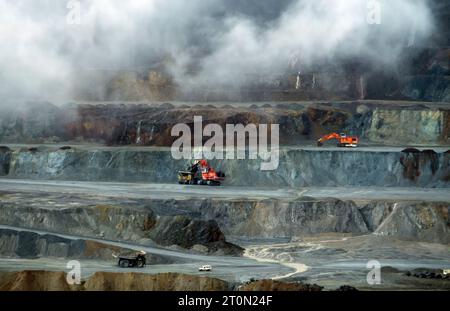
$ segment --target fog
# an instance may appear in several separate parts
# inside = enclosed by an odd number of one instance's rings
[[[135,0],[131,1],[115,0],[58,1],[46,0],[0,0],[0,98],[69,99],[74,97],[74,85],[80,83],[79,73],[103,71],[112,76],[122,71],[148,70],[156,66],[164,68],[180,86],[242,85],[248,82],[248,75],[269,75],[274,73],[306,71],[316,64],[337,62],[343,58],[359,57],[380,67],[392,68],[398,61],[404,46],[425,42],[433,31],[434,23],[427,1],[401,0],[368,1],[364,0],[259,0],[189,0]],[[376,5],[372,6],[374,2],[380,4],[379,17]]]

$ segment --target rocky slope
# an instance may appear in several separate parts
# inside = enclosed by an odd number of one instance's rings
[[[91,240],[81,239],[70,239],[51,234],[41,234],[29,231],[0,228],[0,256],[11,258],[23,258],[32,259],[44,257],[70,258],[73,259],[92,259],[111,260],[113,254],[118,254],[132,251],[132,250]],[[152,254],[146,254],[146,260],[147,264],[153,264],[170,263],[170,259]]]
[[[373,101],[336,102],[317,101],[298,103],[275,102],[250,104],[234,103],[226,104],[214,103],[208,104],[184,103],[105,103],[89,104],[77,103],[58,106],[45,102],[12,102],[3,106],[0,116],[0,143],[26,143],[65,142],[69,141],[105,143],[111,145],[138,145],[171,146],[175,139],[170,133],[173,126],[179,123],[185,123],[192,127],[194,116],[202,116],[204,125],[211,123],[218,123],[224,128],[224,124],[280,124],[280,144],[297,146],[307,141],[315,141],[324,134],[333,131],[350,133],[361,136],[362,142],[368,144],[373,143],[385,145],[448,145],[450,134],[450,114],[448,104],[442,103],[393,102]]]
[[[281,149],[278,170],[270,171],[259,171],[261,160],[210,160],[212,166],[225,172],[227,176],[226,184],[236,186],[291,187],[318,186],[387,186],[450,187],[450,152],[438,153],[431,150],[406,149],[402,152],[390,151],[381,151],[335,150]],[[168,149],[126,149],[104,148],[96,149],[76,148],[64,149],[40,147],[31,149],[21,148],[0,150],[0,167],[8,168],[0,172],[0,176],[29,179],[52,179],[59,180],[104,181],[170,183],[177,182],[177,170],[185,168],[190,160],[175,160]]]
[[[240,254],[242,249],[226,242],[224,235],[241,237],[262,238],[294,238],[326,233],[347,233],[355,235],[372,234],[390,236],[405,240],[430,242],[446,244],[450,243],[450,224],[449,215],[450,205],[446,203],[401,202],[383,201],[357,202],[334,199],[317,199],[304,197],[296,200],[268,199],[264,200],[252,199],[236,199],[232,200],[220,199],[157,199],[137,200],[113,198],[117,204],[113,206],[98,205],[97,198],[57,195],[49,195],[39,198],[16,194],[4,194],[0,203],[0,223],[11,226],[32,228],[47,231],[64,233],[88,237],[104,237],[108,239],[148,243],[150,239],[159,244],[168,246],[175,245],[195,249],[196,244],[204,245],[212,252],[220,251],[221,254]],[[68,200],[72,202],[84,202],[76,207],[63,207]]]
[[[218,219],[218,223],[227,235],[257,237],[285,237],[292,238],[324,233],[330,233],[373,234],[390,236],[406,240],[421,241],[446,244],[450,243],[450,203],[410,203],[380,202],[358,203],[333,199],[319,200],[310,199],[287,202],[280,200],[248,201],[216,202],[212,201],[208,204],[203,204],[201,212],[204,217]]]
[[[0,203],[0,223],[8,226],[33,229],[85,237],[90,237],[129,241],[146,244],[151,242],[166,246],[177,245],[184,248],[191,248],[197,245],[203,245],[211,252],[238,255],[243,252],[241,248],[225,241],[224,235],[215,221],[211,220],[196,219],[185,215],[158,215],[147,205],[133,205],[128,202],[123,205],[109,205],[101,204],[95,199],[60,196],[21,196],[16,194],[10,195],[2,195]],[[17,240],[23,233],[9,235],[5,233],[4,244],[5,252],[13,252],[22,246],[32,248],[27,250],[31,254],[34,246],[37,252],[43,248],[50,236],[41,237],[31,234],[24,239],[22,244]],[[66,241],[66,245],[60,245],[60,249],[56,249],[53,254],[57,251],[62,255],[69,251],[75,251],[71,242]],[[78,242],[77,247],[81,248],[84,242]],[[76,204],[67,206],[68,201]],[[37,239],[42,241],[33,243]]]
[[[91,241],[80,240],[72,240],[49,234],[41,235],[36,233],[25,231],[20,231],[8,229],[0,229],[0,255],[4,257],[36,258],[43,257],[85,258],[90,259],[94,258],[111,259],[111,254],[123,251],[119,248]]]

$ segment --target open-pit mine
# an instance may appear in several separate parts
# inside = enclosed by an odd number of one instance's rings
[[[28,290],[99,291],[307,291],[450,290],[450,1],[249,0],[81,1],[0,1],[0,246],[0,291]]]
[[[105,103],[78,102],[57,106],[50,103],[17,104],[1,119],[0,138],[3,143],[0,149],[0,289],[62,289],[66,290],[125,289],[209,290],[258,289],[262,290],[279,288],[301,290],[353,288],[370,290],[385,289],[450,289],[450,279],[441,272],[450,266],[450,180],[449,111],[446,104],[382,101],[303,102],[227,103],[225,109],[221,103]],[[279,168],[269,171],[260,171],[261,159],[215,159],[210,161],[212,166],[226,173],[226,179],[220,187],[177,184],[177,171],[191,162],[172,158],[170,129],[175,124],[192,120],[193,115],[201,115],[212,123],[280,123]],[[317,148],[315,138],[333,129],[358,133],[361,144],[356,148],[341,148],[330,142]],[[126,251],[145,251],[148,259],[144,268],[120,268],[114,255]],[[69,260],[80,261],[82,285],[68,285],[65,277]],[[380,263],[381,284],[368,284],[369,261]],[[211,265],[212,271],[197,271],[204,264]],[[40,280],[29,285],[28,278]]]

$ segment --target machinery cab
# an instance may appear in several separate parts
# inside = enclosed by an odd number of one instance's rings
[[[187,170],[178,172],[178,182],[181,184],[186,184],[209,185],[214,185],[219,186],[225,177],[224,173],[216,170],[210,166],[206,160],[203,159],[194,161],[193,164],[188,166]]]

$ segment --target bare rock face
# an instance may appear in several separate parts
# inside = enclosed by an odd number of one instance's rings
[[[208,251],[217,252],[222,251],[223,254],[237,255],[242,253],[243,249],[238,246],[232,244],[225,241],[225,237],[215,220],[198,220],[190,218],[186,216],[178,216],[170,217],[164,216],[159,218],[150,234],[150,238],[157,243],[164,246],[177,245],[186,248],[191,248],[198,244],[205,246]]]
[[[286,202],[279,200],[264,200],[260,201],[244,200],[238,200],[231,202],[224,201],[220,204],[210,201],[203,205],[205,217],[216,219],[225,233],[237,236],[264,237],[292,237],[327,232],[351,232],[357,234],[367,233],[368,229],[356,205],[351,202],[346,202],[334,199],[318,201],[311,199]]]
[[[186,248],[190,248],[196,244],[200,244],[208,248],[208,252],[221,252],[227,255],[239,255],[244,251],[239,247],[227,242],[224,235],[215,220],[183,216],[157,215],[149,206],[127,206],[100,204],[93,199],[74,199],[86,202],[78,207],[67,207],[67,198],[63,196],[52,197],[56,206],[48,206],[48,197],[19,198],[15,195],[9,200],[7,194],[0,203],[0,223],[15,227],[23,227],[50,232],[103,239],[131,241],[137,243],[148,243],[148,238],[163,246],[177,245]],[[71,254],[73,252],[80,256],[92,246],[92,242],[70,240],[51,235],[40,235],[29,232],[16,232],[6,229],[1,231],[0,242],[7,253],[19,256],[35,257],[39,255]],[[73,196],[70,200],[74,200]]]
[[[3,256],[11,256],[23,258],[53,257],[73,257],[79,258],[83,255],[83,251],[85,247],[84,241],[80,240],[71,240],[52,235],[40,235],[36,233],[25,231],[20,231],[8,229],[0,229],[0,254]]]
[[[371,232],[375,231],[382,223],[392,212],[394,207],[394,203],[390,202],[374,201],[363,205],[360,207],[360,211],[368,228]]]
[[[272,171],[259,171],[262,159],[252,160],[211,160],[211,165],[227,174],[226,185],[239,186],[287,187],[323,186],[332,187],[342,186],[449,187],[450,177],[450,154],[424,150],[418,153],[389,151],[383,152],[376,152],[336,150],[280,150],[279,169]],[[75,148],[68,149],[42,148],[37,150],[17,149],[2,158],[0,151],[0,167],[9,168],[6,176],[15,178],[94,181],[147,182],[158,183],[174,183],[177,179],[177,170],[186,167],[187,160],[174,160],[169,150],[132,150],[110,148],[99,150],[81,149]]]
[[[189,207],[178,201],[178,208],[189,210],[194,214],[200,213],[204,219],[216,219],[220,227],[226,235],[262,238],[267,237],[285,237],[292,238],[324,233],[349,233],[357,235],[374,233],[372,234],[391,236],[403,240],[419,241],[448,244],[450,240],[450,224],[449,220],[450,204],[446,203],[408,202],[397,203],[390,201],[372,201],[368,203],[356,203],[352,201],[344,201],[332,198],[317,200],[313,198],[305,198],[288,202],[281,200],[239,200],[227,201],[207,200],[190,202]]]
[[[0,143],[60,143],[64,142],[97,143],[117,146],[122,145],[171,146],[176,138],[171,136],[171,129],[176,124],[185,122],[192,130],[194,116],[203,116],[204,126],[210,123],[216,123],[223,127],[227,124],[280,124],[280,144],[285,145],[295,145],[316,140],[324,134],[335,131],[358,135],[366,142],[385,145],[428,144],[445,145],[449,143],[450,131],[449,125],[450,115],[448,107],[442,104],[419,105],[412,102],[410,105],[394,103],[388,105],[374,101],[361,104],[357,102],[321,102],[306,105],[293,103],[289,104],[273,102],[271,104],[250,106],[236,105],[221,106],[214,103],[210,105],[196,105],[192,103],[184,106],[179,105],[147,103],[138,104],[100,103],[93,105],[80,103],[57,106],[50,103],[21,103],[12,105],[7,111],[0,111]]]
[[[446,111],[438,110],[415,110],[411,109],[399,110],[377,108],[372,113],[371,125],[367,132],[367,136],[370,141],[383,144],[388,142],[397,145],[399,141],[407,141],[413,143],[415,142],[420,144],[435,143],[438,137],[444,141],[448,138],[448,134],[443,131],[443,126],[450,121],[449,117]]]
[[[0,203],[0,223],[6,225],[80,236],[148,243],[149,239],[156,243],[167,246],[176,245],[189,249],[198,244],[205,246],[210,253],[237,255],[242,254],[242,249],[226,241],[224,235],[263,238],[271,237],[290,238],[308,236],[324,233],[348,233],[358,235],[371,233],[392,236],[400,239],[448,244],[450,233],[448,217],[450,207],[448,203],[430,203],[379,201],[373,201],[369,203],[346,201],[331,198],[325,199],[304,198],[288,201],[280,199],[238,199],[234,200],[208,199],[169,200],[161,199],[146,200],[144,207],[141,202],[132,202],[127,199],[126,205],[116,201],[117,205],[101,204],[94,199],[71,196],[69,200],[84,202],[77,207],[63,207],[68,198],[63,195],[48,195],[41,198],[4,194]],[[15,250],[17,245],[13,238],[5,242],[5,248]],[[54,206],[49,205],[49,201],[54,202]],[[29,237],[33,241],[38,237]]]
[[[21,208],[14,208],[12,203],[1,202],[0,205],[3,212],[0,217],[3,224],[19,227],[24,227],[51,232],[65,233],[73,235],[115,239],[120,240],[129,240],[136,236],[141,238],[145,238],[144,223],[154,216],[151,212],[147,212],[130,209],[122,209],[119,207],[99,205],[71,208],[57,208],[35,207],[29,206]]]
[[[399,203],[394,206],[392,211],[378,227],[373,233],[380,235],[393,236],[401,239],[446,244],[450,244],[450,221],[449,219],[450,205],[445,203],[432,205],[428,203],[409,204]]]
[[[450,176],[450,159],[449,155],[445,152],[442,156],[444,161],[440,161],[439,156],[435,151],[431,150],[415,151],[417,150],[411,149],[412,148],[403,150],[400,158],[400,162],[403,167],[403,176],[411,181],[416,182],[421,179],[426,179],[436,174],[439,170],[443,173],[442,180],[447,180]]]
[[[11,229],[0,229],[0,256],[4,257],[21,258],[28,258],[32,259],[36,258],[47,257],[79,259],[99,259],[111,261],[113,259],[112,255],[130,251],[132,250],[96,241],[83,239],[70,239],[51,234],[41,234],[29,231],[22,231]],[[170,260],[153,254],[147,254],[147,264],[151,264],[170,263]]]
[[[4,146],[0,146],[0,176],[5,176],[9,174],[10,163],[11,151],[8,147]]]

